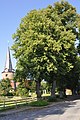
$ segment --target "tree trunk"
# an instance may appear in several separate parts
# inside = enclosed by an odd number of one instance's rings
[[[63,98],[63,91],[60,91],[59,94],[60,94],[60,98]]]
[[[36,83],[36,91],[38,101],[40,98],[41,100],[41,90],[40,92],[41,81],[37,80]]]
[[[14,91],[16,91],[16,82],[14,80]]]
[[[56,81],[53,81],[52,83],[51,94],[52,97],[55,97],[55,91],[56,85]]]
[[[66,97],[66,95],[65,88],[64,88],[59,91],[60,97],[61,98]]]

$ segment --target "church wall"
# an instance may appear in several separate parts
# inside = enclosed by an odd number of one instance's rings
[[[12,80],[14,76],[14,73],[12,72],[3,72],[2,75],[2,79],[10,78],[8,79]]]

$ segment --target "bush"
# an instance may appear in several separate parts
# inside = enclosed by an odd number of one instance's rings
[[[22,96],[20,97],[24,96],[28,96],[29,93],[27,88],[20,86],[19,85],[16,91],[16,95],[18,96]]]
[[[47,101],[50,102],[57,102],[57,101],[56,97],[54,97],[50,96],[50,98],[49,96]]]
[[[65,94],[62,96],[65,98],[67,98],[67,95]]]
[[[60,98],[60,94],[59,96],[57,93],[56,98]]]
[[[45,106],[49,104],[48,102],[43,100],[38,100],[40,101],[35,101],[28,104],[31,106],[38,106],[36,107],[41,106]]]

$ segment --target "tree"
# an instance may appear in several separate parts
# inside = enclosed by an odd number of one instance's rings
[[[16,90],[16,95],[18,96],[25,97],[23,96],[28,96],[29,94],[29,88],[27,87],[25,87],[25,82],[22,81],[22,83],[21,81]]]
[[[12,92],[11,91],[13,90],[11,86],[10,81],[9,79],[5,79],[5,81],[3,78],[1,82],[0,80],[0,95],[3,96],[12,96]]]
[[[66,81],[67,79],[66,86],[67,88],[71,89],[73,94],[77,94],[75,93],[78,92],[79,88],[79,84],[80,72],[80,57],[77,56],[75,62],[73,58],[74,66],[71,71],[68,71],[70,72],[66,74]]]
[[[80,55],[80,40],[79,43],[77,47],[79,55]]]
[[[78,43],[77,48],[79,56],[80,54],[80,21],[79,23],[80,14],[78,14],[77,21],[78,22],[78,26],[79,26],[77,30],[78,32],[78,40],[77,41]]]
[[[77,38],[77,40],[79,40],[80,32],[80,31],[78,31],[76,30],[80,28],[79,22],[80,18],[80,14],[79,16],[76,12],[76,9],[67,2],[62,1],[60,2],[56,2],[53,9],[54,9],[55,15],[57,17],[57,21],[59,21],[55,23],[57,23],[57,28],[55,27],[57,31],[56,36],[55,34],[57,41],[58,39],[59,44],[58,44],[60,48],[58,52],[57,51],[58,55],[58,58],[56,53],[56,60],[58,65],[57,68],[57,74],[55,75],[56,79],[56,82],[58,78],[59,82],[60,83],[62,84],[59,84],[62,89],[64,85],[65,87],[65,81],[66,83],[65,79],[66,73],[70,71],[74,68],[74,64],[72,60],[72,58],[74,59],[77,55],[77,53],[74,45]],[[54,13],[50,14],[52,15]],[[52,17],[52,16],[48,16],[51,17]],[[57,36],[58,34],[58,38]]]
[[[32,75],[36,82],[36,89],[37,97],[39,98],[41,97],[40,88],[41,81],[44,79],[48,81],[52,86],[51,91],[51,95],[54,96],[55,94],[55,92],[56,82],[59,77],[62,78],[64,75],[65,77],[66,72],[69,72],[73,67],[72,63],[68,60],[71,52],[73,56],[73,49],[75,52],[75,48],[74,44],[76,40],[77,39],[78,39],[79,32],[77,32],[76,28],[80,27],[78,25],[80,18],[76,12],[76,9],[71,5],[67,2],[62,1],[60,2],[56,2],[54,6],[50,6],[50,4],[47,8],[40,10],[33,10],[26,15],[21,21],[20,25],[15,34],[13,35],[14,43],[12,47],[13,51],[14,51],[14,55],[17,60],[17,62],[21,61],[22,66],[26,65],[25,70],[26,71],[25,73],[29,72]]]

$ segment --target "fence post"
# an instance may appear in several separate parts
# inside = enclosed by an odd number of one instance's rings
[[[14,102],[17,109],[17,101],[15,99]]]
[[[5,98],[3,101],[3,107],[5,110]]]

